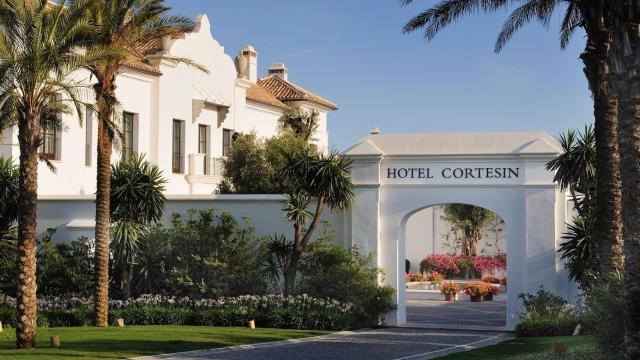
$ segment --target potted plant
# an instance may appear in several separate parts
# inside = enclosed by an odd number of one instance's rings
[[[436,271],[431,271],[424,276],[427,282],[428,281],[437,282],[441,282],[445,280],[445,276],[442,274]]]
[[[416,272],[412,272],[414,273],[409,273],[405,274],[405,281],[408,282],[420,282],[424,281],[424,278],[422,273]]]
[[[487,293],[483,295],[483,300],[486,301],[493,301],[494,296],[496,296],[500,291],[499,285],[496,285],[488,283],[486,286],[487,286]]]
[[[440,288],[440,292],[445,296],[445,301],[455,301],[455,298],[460,289],[459,285],[453,282],[444,282]]]
[[[471,282],[466,285],[464,289],[465,293],[470,296],[470,302],[481,302],[483,297],[488,291],[487,285],[484,282]]]
[[[487,274],[482,277],[482,281],[486,283],[495,284],[500,284],[501,280],[496,276],[489,274]]]

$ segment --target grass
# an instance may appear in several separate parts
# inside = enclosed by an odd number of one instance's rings
[[[452,354],[438,359],[447,360],[495,359],[513,359],[528,358],[526,354],[540,354],[540,359],[600,359],[602,358],[595,353],[594,344],[591,338],[587,336],[565,336],[561,337],[524,337],[518,338],[497,344],[469,351]],[[550,354],[551,343],[565,344],[567,347],[567,356],[554,356]],[[603,355],[602,359],[606,359]]]
[[[245,328],[177,326],[128,326],[123,328],[113,327],[103,328],[87,327],[65,328],[38,328],[38,348],[31,350],[15,350],[15,333],[13,329],[6,329],[0,336],[0,359],[4,360],[19,359],[24,360],[47,359],[115,359],[193,350],[290,339],[326,334],[326,331],[315,331],[276,329],[260,329],[252,330]],[[61,348],[49,348],[49,338],[52,334],[60,336]]]

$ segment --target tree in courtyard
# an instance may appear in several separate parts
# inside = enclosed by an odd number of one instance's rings
[[[349,174],[352,161],[348,158],[340,156],[337,152],[332,152],[328,155],[316,154],[309,149],[303,149],[295,152],[286,154],[286,161],[279,174],[293,182],[292,191],[286,194],[286,198],[283,202],[286,218],[293,224],[294,232],[292,252],[284,270],[285,294],[289,295],[294,293],[299,261],[316,228],[320,222],[323,211],[327,207],[334,211],[344,211],[352,204],[354,196],[354,187]],[[309,210],[311,203],[315,203],[315,210]]]
[[[629,0],[610,0],[606,2],[611,12],[603,20],[611,29],[611,47],[607,64],[610,77],[609,89],[619,102],[619,124],[618,139],[621,158],[620,169],[622,184],[622,210],[624,229],[624,287],[623,291],[627,313],[625,342],[627,359],[640,359],[640,301],[640,232],[640,82],[637,75],[640,70],[640,64],[637,60],[640,56],[640,2]]]
[[[477,245],[483,238],[485,227],[491,223],[495,219],[495,215],[492,211],[473,205],[453,203],[445,205],[443,219],[451,223],[454,231],[461,233],[460,243],[461,255],[466,256],[477,256]]]
[[[167,182],[158,166],[147,161],[142,154],[134,154],[112,166],[111,177],[110,214],[113,230],[111,247],[113,252],[116,265],[120,270],[120,285],[121,295],[123,300],[131,298],[131,286],[133,279],[133,269],[138,253],[138,244],[141,237],[146,232],[147,226],[161,220],[165,205],[166,198],[163,194]]]
[[[93,60],[98,60],[97,53],[80,51],[87,42],[89,26],[83,17],[84,0],[68,5],[63,1],[54,7],[48,0],[31,1],[27,0],[4,0],[0,6],[0,103],[11,102],[15,111],[2,113],[13,118],[8,120],[17,123],[20,152],[19,177],[19,188],[17,204],[19,279],[17,297],[17,313],[16,342],[18,348],[33,348],[36,344],[36,239],[38,162],[40,158],[39,149],[43,142],[43,129],[54,127],[60,129],[58,114],[74,110],[82,122],[82,93],[85,87],[70,77],[72,73]]]
[[[606,64],[613,45],[610,25],[605,19],[609,16],[611,4],[621,0],[610,1],[598,0],[523,0],[521,5],[514,10],[507,19],[495,45],[496,52],[500,51],[517,31],[530,22],[536,20],[547,26],[551,21],[553,13],[557,10],[564,10],[560,31],[560,43],[562,48],[566,47],[576,29],[581,28],[586,32],[586,47],[580,57],[584,65],[584,70],[594,102],[594,129],[597,153],[596,164],[597,171],[596,210],[594,229],[594,236],[597,241],[598,256],[601,260],[601,272],[606,273],[619,267],[622,262],[622,237],[620,164],[620,156],[618,150],[618,101],[608,86],[610,80],[608,76],[610,66]],[[444,28],[465,15],[479,12],[489,14],[509,9],[515,1],[501,0],[444,0],[414,17],[402,29],[406,34],[423,28],[426,40],[431,40]],[[403,5],[409,5],[414,0],[402,0]]]
[[[570,192],[576,213],[572,223],[568,225],[568,230],[563,236],[564,241],[558,250],[567,262],[566,264],[570,277],[578,281],[583,289],[589,289],[601,277],[598,257],[593,238],[593,227],[595,220],[596,167],[595,135],[591,126],[586,126],[582,132],[577,132],[570,130],[560,136],[558,140],[563,149],[562,153],[547,164],[547,169],[555,172],[554,181],[558,183],[561,190]]]
[[[278,120],[281,131],[290,131],[304,141],[308,143],[319,127],[319,113],[316,109],[311,110],[300,107],[294,107],[285,111],[285,112]]]
[[[164,0],[90,0],[86,10],[91,23],[95,26],[90,49],[109,49],[121,55],[111,58],[88,67],[96,81],[94,87],[98,121],[96,215],[95,239],[96,243],[96,287],[94,308],[95,312],[95,325],[100,326],[107,326],[107,317],[108,311],[110,200],[111,158],[114,142],[121,134],[119,121],[120,117],[115,112],[118,102],[115,94],[117,75],[124,65],[146,61],[146,56],[157,48],[159,42],[166,37],[174,37],[193,30],[195,22],[182,16],[168,15],[170,8],[164,5]],[[195,66],[201,70],[207,71],[187,59],[164,56],[168,60]]]

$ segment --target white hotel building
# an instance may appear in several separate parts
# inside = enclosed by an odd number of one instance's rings
[[[240,51],[235,60],[224,51],[224,47],[212,37],[208,16],[202,15],[197,18],[197,29],[177,39],[165,39],[155,53],[149,55],[146,62],[126,66],[118,76],[116,94],[120,103],[118,111],[122,116],[124,144],[129,151],[146,154],[147,158],[160,166],[168,180],[166,194],[171,195],[212,194],[221,177],[220,160],[228,151],[234,133],[255,132],[258,137],[270,137],[277,133],[278,119],[288,107],[300,107],[318,110],[320,122],[319,128],[312,140],[321,151],[326,152],[328,147],[327,114],[337,109],[336,105],[290,82],[284,64],[271,65],[265,77],[258,78],[258,57],[255,49],[248,45]],[[63,129],[46,134],[42,150],[58,170],[54,173],[41,163],[39,170],[39,193],[40,197],[89,195],[96,191],[96,148],[97,126],[95,116],[89,113],[82,127],[75,115],[63,115]],[[0,136],[0,156],[17,158],[19,154],[17,129],[6,129]],[[189,66],[170,61],[167,57],[187,58],[207,68],[208,74]],[[91,81],[89,74],[78,74],[79,78]],[[114,161],[120,156],[115,152]]]

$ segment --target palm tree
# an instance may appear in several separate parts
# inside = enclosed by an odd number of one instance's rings
[[[4,0],[0,6],[0,103],[11,102],[16,109],[9,114],[17,124],[20,151],[18,204],[17,208],[18,232],[19,283],[17,297],[17,315],[16,342],[18,348],[33,348],[36,344],[36,234],[37,192],[39,149],[43,141],[42,128],[60,125],[49,123],[58,113],[70,111],[70,104],[82,122],[82,91],[86,87],[68,76],[91,60],[89,55],[85,55],[79,50],[86,44],[89,27],[83,16],[82,7],[85,3],[80,1],[68,7],[63,0],[57,6],[53,6],[46,0]]]
[[[133,154],[129,158],[125,158],[112,167],[111,178],[111,197],[110,201],[111,211],[110,215],[114,230],[112,246],[115,261],[121,271],[121,294],[124,301],[131,297],[131,285],[133,278],[133,266],[137,257],[139,240],[147,231],[147,225],[161,220],[166,200],[163,194],[167,182],[158,166],[147,161],[142,154]]]
[[[286,154],[286,161],[279,173],[284,177],[291,180],[294,185],[292,190],[283,201],[285,216],[294,225],[294,237],[291,255],[284,270],[285,294],[290,296],[295,290],[295,283],[299,261],[304,251],[320,221],[322,213],[326,207],[336,211],[344,211],[352,204],[354,196],[354,187],[350,177],[349,172],[352,161],[334,152],[327,155],[316,155],[309,149],[305,149]],[[315,205],[315,211],[311,212],[308,208],[313,201]]]
[[[622,251],[621,187],[619,166],[620,160],[617,139],[618,104],[608,87],[608,54],[611,47],[610,31],[607,22],[603,21],[608,13],[608,1],[592,0],[526,0],[522,5],[514,10],[506,21],[495,45],[495,51],[499,52],[511,38],[514,33],[533,20],[537,20],[547,26],[550,22],[554,11],[565,7],[560,32],[561,47],[565,48],[577,28],[583,28],[587,35],[586,47],[581,56],[584,66],[584,70],[594,101],[595,132],[597,156],[596,162],[597,176],[596,211],[594,233],[596,239],[602,273],[607,273],[619,267],[623,261]],[[426,40],[432,40],[438,32],[464,15],[478,12],[493,13],[509,8],[514,2],[507,0],[444,0],[416,16],[404,26],[403,31],[407,33],[423,28]],[[410,4],[414,0],[401,0],[404,5]]]
[[[95,30],[91,46],[95,49],[109,49],[119,52],[122,56],[104,61],[88,67],[96,80],[94,87],[98,121],[96,215],[95,237],[96,245],[96,259],[95,263],[96,281],[94,309],[95,313],[95,325],[100,326],[107,326],[108,309],[110,200],[111,158],[114,140],[121,134],[114,110],[118,102],[115,94],[117,75],[123,66],[131,63],[144,62],[146,55],[156,47],[161,39],[192,31],[195,25],[193,21],[181,16],[167,16],[171,8],[164,6],[164,0],[92,0],[87,8],[88,15],[95,26]],[[171,60],[197,66],[187,59],[169,58]]]
[[[637,76],[639,69],[637,60],[640,55],[640,42],[638,38],[638,29],[640,25],[640,2],[627,0],[610,0],[609,4],[611,12],[607,18],[611,29],[613,45],[609,54],[610,76],[610,89],[618,99],[620,108],[618,137],[621,160],[622,198],[622,209],[624,229],[624,296],[627,314],[625,342],[627,359],[640,359],[640,323],[636,320],[640,318],[640,268],[640,162],[640,100],[640,83]]]

